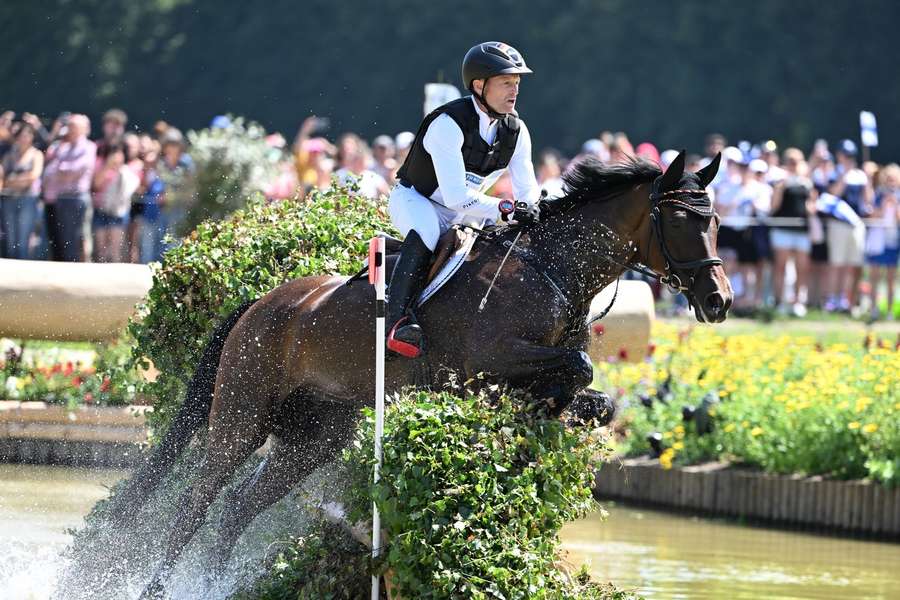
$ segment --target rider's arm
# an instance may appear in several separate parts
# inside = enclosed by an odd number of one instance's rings
[[[464,142],[464,136],[461,129],[449,115],[442,114],[431,123],[423,139],[424,148],[431,156],[438,184],[444,204],[452,210],[479,218],[487,218],[495,221],[499,220],[498,199],[468,188],[466,184],[466,172],[461,150]]]
[[[532,144],[530,134],[524,122],[520,122],[520,128],[516,146],[508,167],[512,184],[514,197],[517,202],[524,201],[531,205],[536,204],[540,196],[540,188],[536,180],[532,159]]]

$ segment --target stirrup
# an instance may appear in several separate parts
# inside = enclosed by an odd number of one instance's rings
[[[388,349],[398,354],[407,358],[418,358],[422,353],[422,349],[414,344],[395,338],[395,334],[399,328],[414,325],[408,316],[405,316],[393,326],[388,335],[386,345]]]

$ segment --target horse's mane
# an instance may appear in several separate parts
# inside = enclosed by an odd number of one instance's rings
[[[569,167],[562,176],[564,187],[564,196],[546,201],[551,214],[564,212],[575,206],[588,202],[600,202],[608,200],[619,195],[634,185],[649,182],[661,175],[661,170],[656,164],[644,159],[631,157],[623,163],[605,163],[594,157],[587,157],[577,161]]]

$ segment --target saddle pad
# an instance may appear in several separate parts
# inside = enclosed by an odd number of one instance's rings
[[[470,252],[478,236],[476,234],[469,232],[461,244],[446,261],[441,269],[431,280],[421,294],[418,301],[417,306],[421,306],[439,290],[446,282],[450,280],[463,264],[467,256]]]

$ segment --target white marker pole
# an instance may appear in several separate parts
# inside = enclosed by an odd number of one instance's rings
[[[375,455],[374,482],[379,482],[382,459],[382,442],[384,422],[384,393],[385,333],[385,240],[381,237],[370,239],[369,254],[369,280],[376,288],[376,320],[375,353],[376,359],[375,428],[374,451]],[[380,515],[377,507],[373,501],[372,538],[372,556],[377,559],[381,550],[381,536]],[[373,574],[371,600],[379,600],[380,594],[379,588],[380,578]]]

